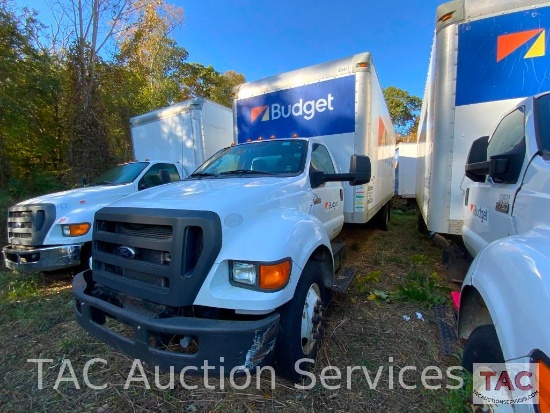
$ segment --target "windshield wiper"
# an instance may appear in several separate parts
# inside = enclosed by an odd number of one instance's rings
[[[269,172],[255,170],[251,170],[237,169],[239,170],[235,170],[222,172],[218,175],[232,175],[251,174],[256,174],[273,175],[273,173]]]
[[[188,178],[197,177],[214,177],[218,176],[217,174],[202,172],[200,173],[195,173],[191,174]]]

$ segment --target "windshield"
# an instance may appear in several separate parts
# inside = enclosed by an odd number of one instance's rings
[[[216,177],[241,174],[256,175],[298,175],[303,171],[305,162],[307,147],[307,142],[302,140],[272,140],[239,145],[227,148],[218,152],[197,169],[190,177],[195,178],[203,176],[212,176]]]
[[[115,185],[120,184],[124,184],[132,182],[137,178],[146,167],[150,163],[146,162],[136,162],[117,166],[105,172],[101,175],[92,181],[90,185],[103,185],[110,184]]]
[[[535,100],[536,108],[536,124],[537,138],[539,149],[546,153],[550,152],[550,94],[545,94]]]

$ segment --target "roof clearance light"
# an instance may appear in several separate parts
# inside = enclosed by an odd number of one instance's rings
[[[247,142],[251,142],[252,141],[249,137],[246,141]]]
[[[452,18],[452,17],[455,12],[456,11],[452,11],[445,14],[438,19],[439,22],[444,22]]]
[[[360,62],[356,64],[356,67],[359,68],[368,68],[368,62]]]
[[[257,140],[260,141],[264,139],[260,136]]]
[[[295,132],[294,135],[293,133],[291,137],[293,138],[297,138],[298,136],[297,132],[296,134]]]
[[[271,135],[270,138],[271,139],[276,139],[275,135]]]

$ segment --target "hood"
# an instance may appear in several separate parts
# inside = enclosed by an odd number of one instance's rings
[[[54,204],[58,209],[67,210],[77,207],[82,207],[86,205],[106,205],[110,203],[134,192],[134,188],[133,183],[121,185],[103,185],[81,188],[65,191],[44,195],[18,203],[16,206],[28,206],[38,204]]]
[[[299,203],[294,197],[304,197],[307,177],[303,174],[296,177],[262,177],[209,178],[188,180],[155,188],[138,193],[114,203],[111,207],[161,208],[170,209],[203,210],[216,212],[221,217],[250,208],[257,208],[261,210],[268,210],[284,206],[289,207],[297,207]]]

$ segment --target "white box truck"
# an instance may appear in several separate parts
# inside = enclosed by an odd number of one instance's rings
[[[463,207],[464,195],[460,188],[464,175],[464,167],[468,151],[474,139],[487,135],[492,131],[501,115],[524,98],[550,89],[550,79],[547,75],[550,57],[546,51],[548,3],[523,0],[486,1],[458,0],[442,4],[437,8],[436,25],[418,132],[418,160],[416,198],[424,221],[430,231],[445,234],[461,234],[463,222]]]
[[[396,155],[396,195],[402,198],[409,199],[414,199],[416,194],[416,181],[417,159],[417,142],[401,142],[397,144]]]
[[[344,220],[349,223],[365,223],[379,212],[386,219],[389,215],[389,203],[394,193],[395,172],[394,161],[396,138],[379,81],[370,54],[364,53],[349,58],[294,71],[236,87],[235,125],[237,142],[294,137],[315,137],[325,143],[334,156],[339,171],[348,172],[350,155],[367,155],[371,158],[372,174],[370,184],[352,187],[344,183]]]
[[[131,127],[135,157],[141,161],[120,165],[102,174],[86,187],[42,196],[19,203],[8,210],[8,244],[3,249],[5,265],[10,269],[27,272],[36,271],[50,271],[73,267],[86,262],[90,255],[94,215],[96,211],[114,201],[139,191],[159,185],[181,180],[199,166],[209,156],[218,150],[233,143],[232,110],[201,98],[195,98],[188,101],[132,118]]]
[[[233,143],[233,122],[231,109],[201,97],[198,97],[131,118],[130,123],[135,159],[167,159],[176,160],[181,163],[186,176],[190,174],[207,159],[220,149],[229,146]]]
[[[93,268],[77,275],[73,281],[76,320],[89,333],[125,353],[163,368],[193,373],[244,371],[273,362],[279,373],[297,381],[314,360],[319,345],[325,307],[338,284],[337,271],[343,250],[331,242],[343,227],[344,219],[363,223],[385,207],[393,192],[394,134],[370,54],[364,53],[347,58],[292,72],[238,87],[234,106],[238,144],[218,152],[182,182],[126,197],[97,212],[93,243]],[[374,184],[368,185],[371,175],[371,156]]]
[[[475,140],[471,147],[466,166],[463,239],[467,248],[475,257],[462,285],[459,314],[459,336],[467,341],[463,353],[463,365],[472,372],[475,362],[490,367],[494,363],[527,363],[532,375],[539,378],[523,385],[534,385],[532,393],[538,391],[538,403],[518,404],[510,408],[508,400],[517,400],[530,395],[513,388],[510,394],[501,393],[504,402],[493,407],[497,411],[546,412],[550,406],[550,333],[547,326],[550,315],[550,217],[547,212],[550,205],[550,92],[524,99],[503,116],[492,134]],[[545,21],[550,23],[550,12]]]

